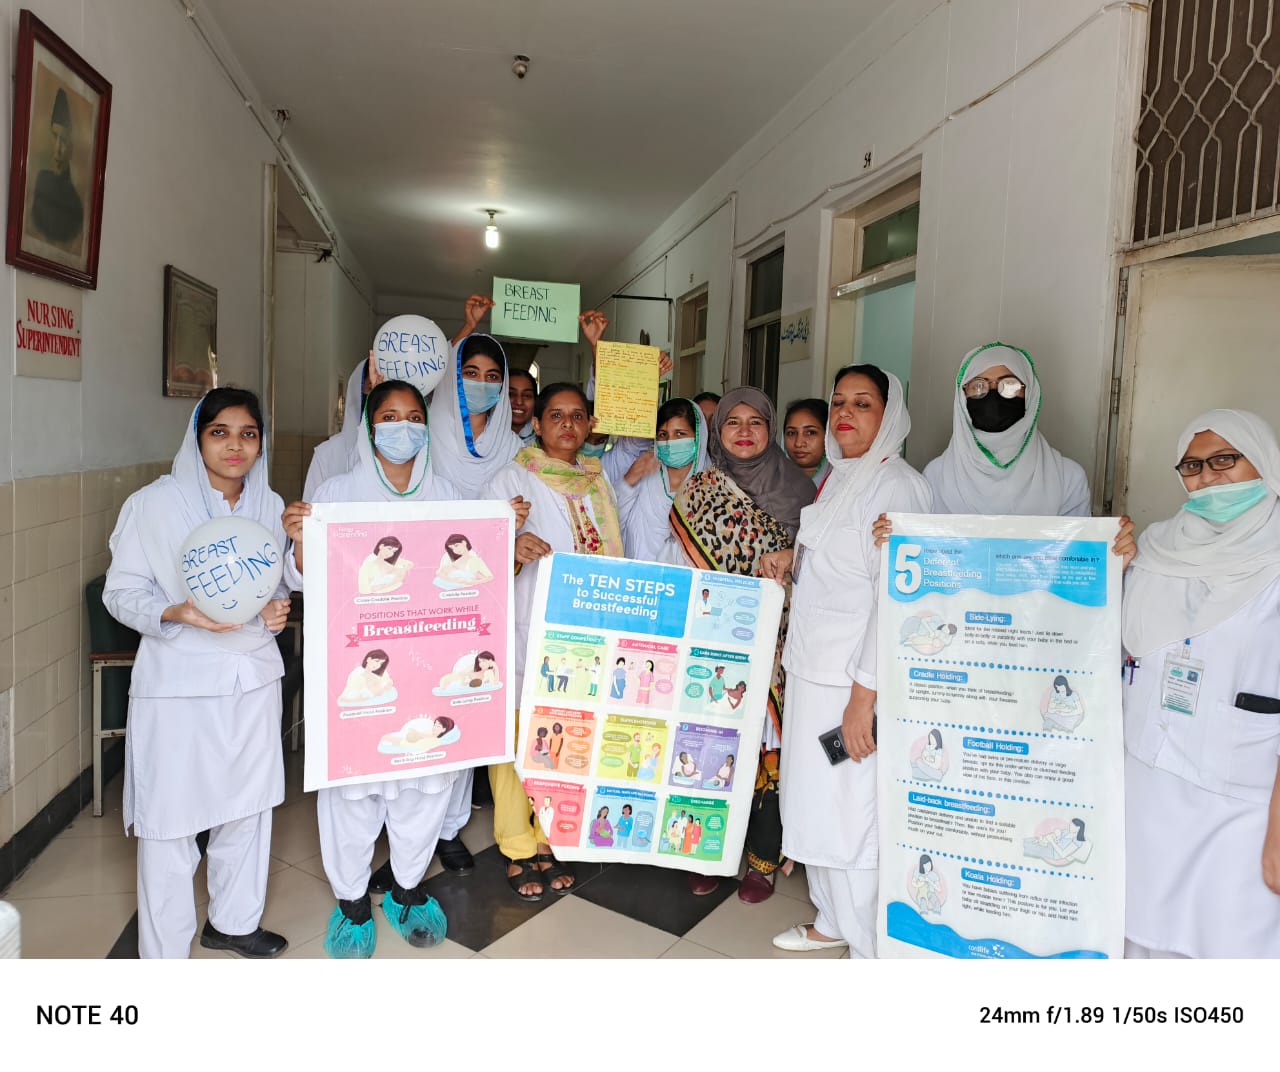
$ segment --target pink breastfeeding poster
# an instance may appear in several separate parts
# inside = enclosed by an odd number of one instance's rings
[[[514,515],[506,503],[470,502],[316,504],[304,525],[304,649],[306,740],[304,789],[407,778],[513,759],[515,697],[511,688]]]

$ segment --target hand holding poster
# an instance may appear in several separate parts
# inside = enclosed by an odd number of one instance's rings
[[[508,686],[513,648],[511,612],[514,517],[506,502],[314,504],[303,526],[307,553],[304,618],[306,751],[304,789],[404,778],[512,759],[510,744],[514,734],[514,699]]]
[[[1124,950],[1124,813],[1120,695],[1120,561],[1110,550],[1118,529],[1116,519],[890,515],[894,533],[882,550],[878,687],[881,956],[1117,958]]]
[[[580,302],[580,286],[575,284],[524,281],[494,277],[491,334],[512,338],[554,342],[574,342],[578,339]]]
[[[655,437],[659,392],[659,373],[660,351],[657,347],[602,341],[597,345],[596,361],[595,414],[598,420],[595,431],[606,434],[651,438]]]
[[[736,874],[745,837],[783,599],[782,589],[770,580],[600,557],[558,554],[541,561],[533,607],[542,609],[530,623],[517,766],[544,834],[560,859],[644,863],[710,875]]]

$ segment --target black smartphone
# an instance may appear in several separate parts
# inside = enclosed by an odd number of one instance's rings
[[[1242,710],[1265,714],[1280,714],[1280,699],[1242,692],[1236,695],[1234,706]]]
[[[835,765],[850,758],[844,746],[841,727],[837,726],[836,728],[819,735],[818,740],[831,764]]]

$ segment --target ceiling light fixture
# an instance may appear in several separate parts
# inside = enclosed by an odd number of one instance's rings
[[[489,223],[485,229],[485,246],[490,249],[495,249],[499,248],[500,239],[499,232],[494,221],[497,210],[483,210],[489,215]]]

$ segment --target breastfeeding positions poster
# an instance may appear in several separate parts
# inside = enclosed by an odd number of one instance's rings
[[[511,686],[514,515],[507,503],[423,503],[316,504],[304,524],[304,646],[306,745],[303,788],[309,790],[346,784],[399,779],[512,759],[515,700]]]
[[[562,859],[642,863],[711,875],[737,874],[752,795],[783,599],[782,588],[768,580],[602,557],[557,554],[540,562],[522,695],[517,765],[543,834]]]
[[[883,552],[879,612],[878,724],[881,956],[979,958],[1103,958],[1123,954],[1124,880],[1120,623],[1121,560],[1110,552],[1119,524],[1113,519],[897,515]]]

